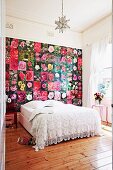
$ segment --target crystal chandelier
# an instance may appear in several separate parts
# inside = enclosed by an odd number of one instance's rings
[[[67,24],[68,21],[70,21],[70,19],[66,20],[66,16],[63,15],[63,0],[62,1],[62,16],[58,18],[60,19],[57,21],[55,21],[55,24],[58,26],[55,28],[56,29],[54,30],[59,29],[59,33],[62,32],[62,34],[64,30],[68,28],[70,28]]]

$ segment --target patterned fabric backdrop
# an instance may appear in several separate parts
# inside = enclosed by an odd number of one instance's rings
[[[82,105],[82,49],[71,48],[60,46],[30,41],[10,38],[6,38],[6,93],[11,100],[11,104],[7,104],[12,108],[16,107],[19,111],[20,105],[33,100],[44,100],[51,99],[60,100],[66,103],[72,103],[76,105]]]

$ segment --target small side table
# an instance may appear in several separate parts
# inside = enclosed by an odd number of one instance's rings
[[[100,113],[101,120],[102,122],[102,115],[105,108],[106,116],[106,125],[108,125],[108,107],[104,105],[92,105],[92,108],[98,108]]]
[[[12,112],[14,111],[10,112],[6,112],[6,116],[9,115],[13,115],[13,121],[17,129],[17,112]]]

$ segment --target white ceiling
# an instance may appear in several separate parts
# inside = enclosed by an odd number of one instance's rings
[[[97,22],[101,20],[112,13],[112,0],[64,0],[64,15],[66,15],[67,19],[70,19],[69,25],[71,28],[71,30],[78,32],[82,32]],[[54,22],[56,21],[54,20],[58,20],[58,17],[61,16],[61,0],[6,0],[6,11],[7,15],[16,17],[20,18],[34,21],[40,23],[53,26],[54,27],[56,27]]]

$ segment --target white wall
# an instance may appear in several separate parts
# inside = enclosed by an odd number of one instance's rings
[[[23,19],[11,16],[7,16],[6,19],[6,23],[9,24],[13,24],[13,29],[6,28],[6,36],[9,37],[18,38],[22,39],[31,40],[44,43],[59,45],[76,48],[81,48],[82,46],[82,35],[81,33],[77,33],[70,30],[66,30],[63,34],[58,32],[58,30],[55,30],[54,27],[53,27],[46,25],[40,24],[31,20]]]
[[[113,36],[111,35],[112,33],[112,18],[113,17],[109,16],[108,17],[104,19],[100,22],[91,27],[87,30],[83,32],[82,37],[82,41],[83,57],[83,105],[86,106],[87,106],[87,102],[88,84],[90,72],[90,62],[91,50],[91,46],[94,42],[98,42],[97,41],[102,39],[104,37],[109,36]]]

